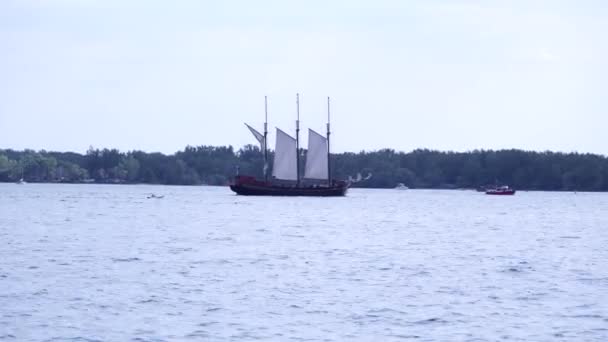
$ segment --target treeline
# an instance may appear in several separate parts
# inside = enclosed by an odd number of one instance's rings
[[[406,153],[384,148],[380,151],[336,154],[332,157],[332,172],[335,178],[344,179],[360,173],[364,176],[372,173],[371,179],[355,184],[360,187],[391,188],[400,182],[412,188],[474,188],[490,184],[508,184],[518,189],[549,190],[608,191],[608,158],[600,155],[571,153],[537,152],[517,150],[502,150],[498,151],[478,150],[467,152],[443,152],[421,149]],[[184,150],[171,155],[138,151],[122,152],[115,149],[89,149],[86,154],[63,152],[0,150],[0,182],[16,182],[22,178],[27,182],[51,182],[140,183],[186,185],[225,185],[238,169],[240,173],[262,177],[263,159],[262,153],[257,146],[248,145],[236,151],[232,147],[188,146]]]

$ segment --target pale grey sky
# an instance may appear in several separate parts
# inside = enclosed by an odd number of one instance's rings
[[[447,150],[518,148],[537,150],[575,151],[608,154],[608,140],[605,133],[608,122],[608,1],[570,1],[548,0],[481,1],[465,0],[443,1],[238,1],[6,0],[0,1],[0,148],[86,151],[88,145],[173,153],[187,145],[242,145],[255,142],[243,122],[262,128],[265,95],[269,96],[270,127],[278,126],[293,135],[296,91],[301,93],[301,125],[323,132],[325,119],[325,96],[332,96],[333,151],[371,150],[386,147],[407,151],[420,147]]]

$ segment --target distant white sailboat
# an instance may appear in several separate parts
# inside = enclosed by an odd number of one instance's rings
[[[397,190],[408,190],[409,188],[402,183],[398,183],[396,187],[394,188]]]
[[[24,185],[22,184],[27,184],[24,179],[23,175],[23,171],[22,174],[22,175],[20,179],[15,183],[19,184]]]

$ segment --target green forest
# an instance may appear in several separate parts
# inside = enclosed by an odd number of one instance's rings
[[[345,179],[360,173],[364,176],[372,174],[370,179],[357,183],[356,187],[381,188],[393,188],[400,182],[412,188],[473,188],[493,184],[507,184],[517,189],[526,190],[602,191],[608,191],[608,158],[603,155],[571,153],[539,152],[516,150],[477,150],[466,152],[445,152],[422,149],[406,152],[398,152],[391,149],[384,149],[376,151],[353,153],[339,153],[332,155],[332,171],[334,178]],[[247,145],[237,151],[231,146],[188,146],[184,150],[170,155],[138,151],[122,152],[115,149],[100,149],[90,148],[86,153],[37,151],[30,150],[18,151],[8,149],[0,150],[0,182],[17,182],[22,178],[27,182],[41,182],[134,184],[139,183],[181,185],[226,185],[238,169],[240,173],[261,177],[263,168],[263,154],[257,146]],[[302,156],[305,160],[305,150]]]

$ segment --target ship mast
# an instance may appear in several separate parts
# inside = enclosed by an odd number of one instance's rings
[[[266,183],[268,180],[268,157],[267,138],[268,134],[267,127],[267,96],[265,96],[265,112],[264,133],[264,152],[263,150],[264,156],[264,165],[263,167],[264,179]]]
[[[331,186],[331,168],[330,164],[331,160],[330,155],[330,99],[328,96],[327,101],[327,156],[328,186],[332,187]]]
[[[300,183],[300,167],[299,146],[299,97],[299,93],[297,93],[296,96],[297,113],[296,128],[296,162],[297,180],[297,184],[299,187]]]

